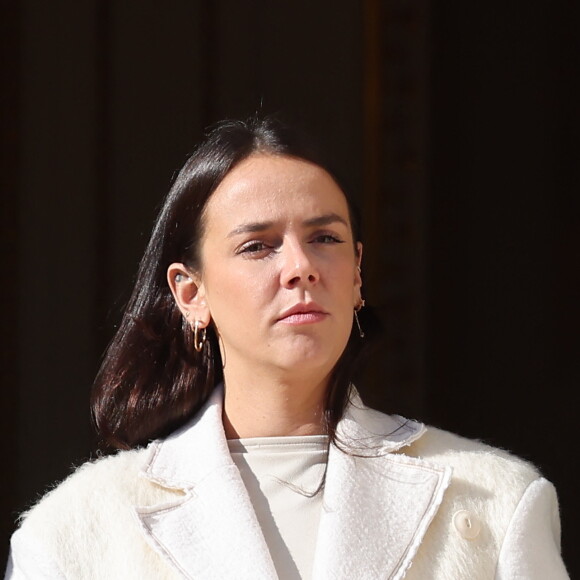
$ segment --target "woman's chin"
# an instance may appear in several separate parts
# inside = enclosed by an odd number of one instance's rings
[[[306,377],[311,376],[313,380],[322,380],[332,370],[345,347],[341,342],[334,340],[312,333],[295,333],[291,336],[277,337],[265,345],[248,349],[247,344],[241,345],[225,353],[224,360],[226,373],[231,372],[235,369],[242,372],[262,375],[271,373],[279,378],[282,374],[288,380],[295,375]]]
[[[322,344],[316,341],[308,340],[294,342],[286,348],[280,351],[275,364],[280,369],[285,369],[290,373],[298,372],[303,375],[309,371],[316,372],[325,375],[334,367],[340,355],[341,350],[337,349],[330,349],[327,344]]]

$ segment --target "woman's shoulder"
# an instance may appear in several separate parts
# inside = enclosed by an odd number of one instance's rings
[[[86,462],[42,497],[39,502],[21,516],[20,526],[11,538],[11,557],[9,567],[15,577],[48,577],[52,578],[79,577],[147,577],[147,570],[164,570],[156,553],[143,549],[144,540],[137,512],[139,508],[170,501],[176,492],[155,485],[141,475],[150,455],[150,449],[121,451],[113,455]],[[161,572],[154,577],[167,577]]]
[[[22,514],[20,518],[22,527],[41,525],[43,521],[54,523],[61,520],[75,520],[75,514],[83,514],[84,519],[88,513],[109,513],[120,505],[126,505],[134,502],[138,504],[145,489],[139,474],[149,451],[144,448],[134,450],[120,451],[115,454],[87,461],[75,469],[65,480],[52,486],[35,505]]]
[[[492,486],[496,488],[499,481],[509,485],[519,484],[526,486],[541,475],[538,468],[532,463],[504,449],[496,447],[476,439],[471,439],[436,427],[428,426],[422,436],[416,440],[404,451],[408,454],[419,457],[426,460],[444,464],[452,467],[455,477],[461,477],[469,480],[473,479],[483,483],[488,480]]]
[[[388,415],[366,406],[356,397],[348,408],[340,425],[340,433],[347,433],[354,439],[372,440],[377,448],[452,468],[455,477],[461,476],[468,479],[488,476],[492,479],[501,473],[503,479],[512,477],[521,480],[527,484],[540,476],[538,469],[531,463],[504,449],[490,445],[477,439],[472,439],[432,426],[425,425],[419,421],[407,419],[398,415]]]
[[[553,485],[542,476],[538,468],[528,461],[500,448],[434,427],[427,427],[421,436],[400,452],[419,461],[451,468],[451,476],[439,508],[429,528],[422,551],[423,557],[416,558],[413,567],[417,578],[430,577],[471,577],[470,570],[488,570],[492,576],[495,569],[500,577],[545,578],[568,578],[559,554],[560,528],[557,496]],[[434,573],[433,558],[437,558],[441,573]]]
[[[474,439],[470,439],[435,427],[428,427],[422,436],[404,450],[405,454],[427,462],[451,468],[451,477],[442,506],[441,514],[447,514],[450,519],[457,514],[468,513],[472,517],[487,522],[490,532],[498,539],[504,537],[512,519],[520,506],[527,506],[531,497],[538,493],[549,504],[550,518],[557,517],[557,501],[555,491],[551,483],[546,480],[534,464],[505,450]]]

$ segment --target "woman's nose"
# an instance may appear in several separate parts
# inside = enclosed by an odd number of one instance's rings
[[[319,272],[312,258],[306,249],[299,243],[285,243],[283,250],[283,260],[281,276],[282,286],[290,288],[301,285],[311,285],[317,283],[319,279]]]

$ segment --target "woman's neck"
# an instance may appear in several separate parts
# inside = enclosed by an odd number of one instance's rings
[[[324,425],[324,400],[328,378],[322,381],[293,383],[289,382],[266,380],[255,377],[247,382],[225,378],[225,395],[223,421],[227,439],[255,437],[264,437],[323,434],[325,430]]]

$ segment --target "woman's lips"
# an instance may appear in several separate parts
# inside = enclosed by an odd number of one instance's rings
[[[326,313],[315,311],[308,312],[304,312],[292,314],[280,319],[279,322],[287,324],[298,325],[303,324],[307,324],[319,322],[323,320],[328,316]]]
[[[298,304],[283,312],[277,321],[287,324],[295,325],[316,323],[325,319],[329,315],[320,306],[314,303],[310,303],[308,304]]]

